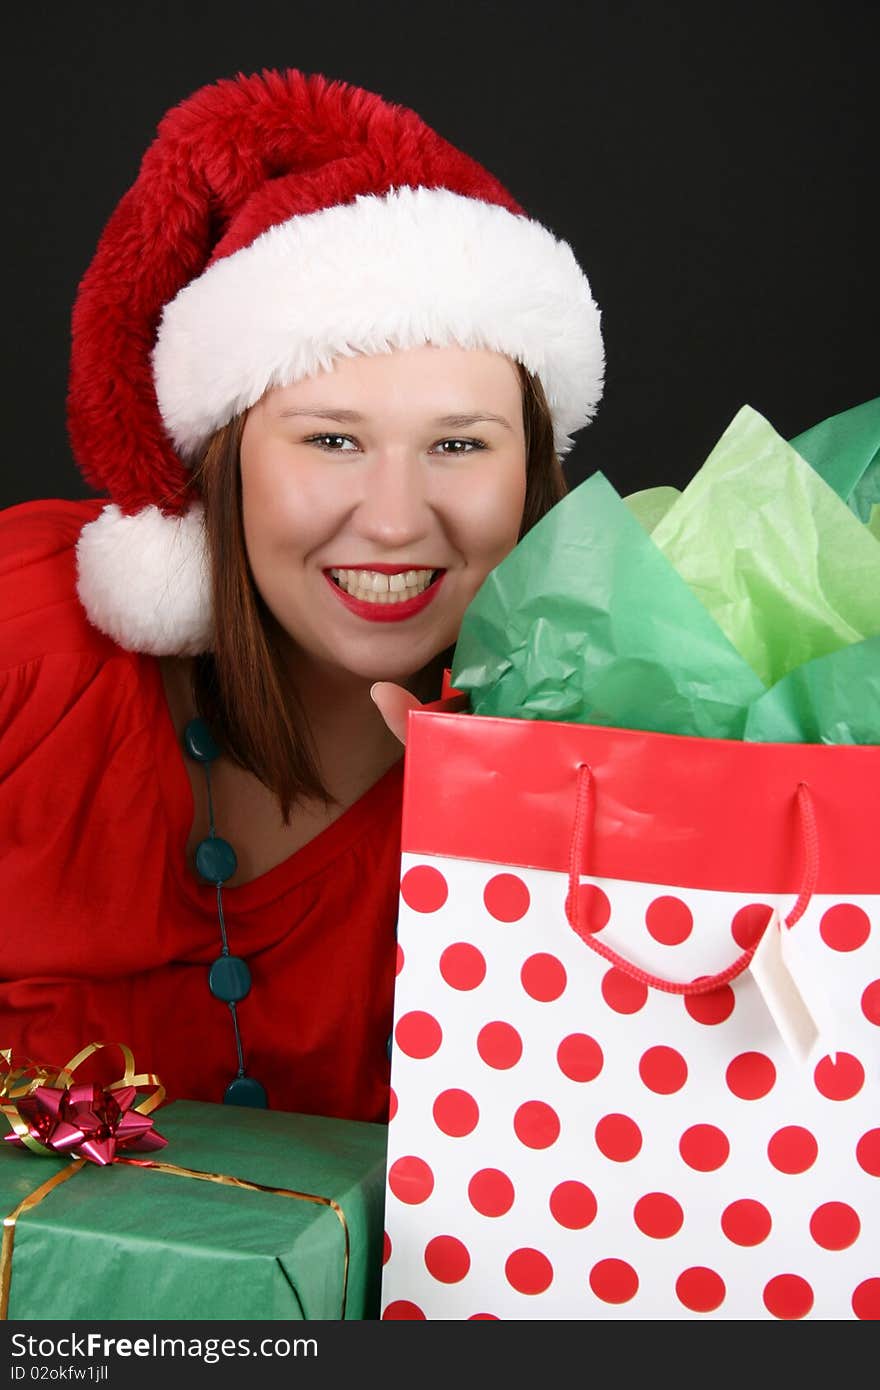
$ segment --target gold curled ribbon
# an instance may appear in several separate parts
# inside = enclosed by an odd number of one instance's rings
[[[33,1137],[28,1124],[19,1114],[17,1103],[44,1085],[67,1089],[75,1084],[75,1071],[87,1060],[98,1051],[106,1047],[118,1047],[123,1054],[124,1072],[122,1076],[102,1089],[111,1092],[130,1087],[140,1090],[148,1086],[153,1092],[132,1108],[143,1115],[148,1115],[160,1105],[165,1096],[165,1087],[154,1073],[136,1073],[133,1052],[123,1043],[91,1042],[82,1048],[63,1067],[55,1068],[29,1061],[14,1067],[12,1049],[0,1049],[0,1058],[5,1064],[5,1071],[0,1072],[0,1109],[25,1147],[37,1154],[58,1157],[54,1150]]]

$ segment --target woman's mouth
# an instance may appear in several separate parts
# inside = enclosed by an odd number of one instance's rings
[[[348,610],[370,621],[388,622],[400,621],[422,611],[433,601],[445,575],[446,570],[414,569],[389,573],[375,570],[334,568],[323,571],[336,595]]]

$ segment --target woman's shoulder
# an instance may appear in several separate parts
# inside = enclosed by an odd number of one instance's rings
[[[47,656],[68,653],[91,654],[99,660],[119,651],[115,644],[90,624],[76,591],[76,546],[83,526],[96,518],[105,504],[104,499],[72,500],[49,499],[19,504],[0,511],[0,670],[8,670]]]
[[[83,526],[97,517],[106,504],[106,498],[80,500],[60,499],[40,499],[21,503],[0,509],[0,574],[5,575],[30,563],[73,548]]]
[[[77,594],[76,546],[82,527],[95,518],[105,504],[100,499],[78,502],[52,500],[22,504],[0,512],[0,780],[24,774],[27,768],[64,767],[67,777],[75,766],[87,770],[95,749],[124,741],[155,720],[158,682],[147,671],[152,659],[124,650],[90,623]]]

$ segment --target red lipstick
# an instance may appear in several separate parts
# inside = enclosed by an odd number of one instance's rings
[[[424,590],[410,599],[385,604],[357,599],[336,583],[328,571],[324,571],[325,577],[334,594],[350,612],[369,621],[383,623],[402,621],[424,610],[436,596],[445,576],[445,571],[441,571],[436,579]],[[368,568],[377,572],[389,575],[403,573],[417,566],[398,566],[375,564]],[[358,568],[342,566],[338,568]]]

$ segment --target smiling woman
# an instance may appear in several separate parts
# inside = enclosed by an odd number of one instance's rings
[[[565,488],[541,390],[505,357],[486,351],[425,347],[381,355],[341,359],[333,371],[270,392],[245,417],[218,432],[196,476],[203,497],[216,610],[228,615],[210,652],[196,662],[197,701],[229,753],[275,791],[285,812],[302,796],[343,803],[332,780],[360,762],[363,791],[401,755],[397,740],[388,743],[378,723],[373,760],[365,765],[363,731],[352,715],[372,681],[397,681],[423,700],[435,698],[466,607],[489,571]],[[311,749],[302,731],[310,729],[309,708],[326,703],[328,689],[335,691],[339,714],[320,749]],[[266,718],[250,718],[255,689]],[[468,425],[468,437],[439,433]],[[331,426],[345,425],[352,433],[334,433]]]
[[[69,433],[83,473],[103,495],[90,503],[32,502],[0,514],[0,776],[5,776],[0,891],[7,906],[3,1041],[34,1058],[64,1058],[94,1037],[122,1038],[175,1095],[374,1120],[387,1117],[402,780],[401,709],[438,696],[466,608],[487,576],[566,490],[560,458],[597,406],[604,371],[598,310],[571,249],[526,214],[492,175],[405,110],[347,85],[291,71],[234,79],[203,88],[164,117],[135,182],[110,219],[75,300],[69,401]]]

